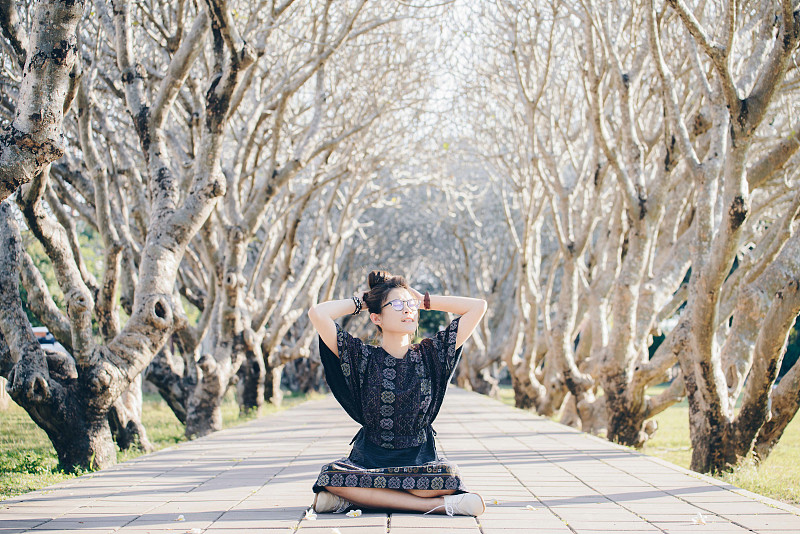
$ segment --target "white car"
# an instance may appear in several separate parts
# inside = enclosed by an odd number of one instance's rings
[[[52,334],[46,327],[32,327],[33,330],[40,344],[44,348],[57,351],[67,354],[65,347],[56,341],[56,340]]]

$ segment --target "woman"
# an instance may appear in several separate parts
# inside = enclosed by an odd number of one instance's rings
[[[464,489],[456,466],[437,455],[432,424],[441,405],[446,388],[461,355],[461,347],[473,332],[486,311],[485,300],[461,297],[423,295],[409,286],[403,277],[391,275],[383,270],[369,273],[369,290],[361,297],[324,302],[312,307],[307,314],[320,336],[320,352],[329,386],[342,406],[362,427],[352,441],[353,447],[348,457],[323,466],[314,488],[316,495],[313,507],[316,512],[344,512],[349,506],[454,515],[480,515],[485,509],[483,498]],[[334,320],[348,314],[358,315],[365,305],[371,320],[382,334],[380,346],[367,345],[341,329]],[[417,344],[411,343],[418,324],[419,306],[460,315],[443,331]]]

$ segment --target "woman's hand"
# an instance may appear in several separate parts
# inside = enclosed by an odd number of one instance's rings
[[[460,347],[472,334],[487,310],[487,303],[485,300],[466,297],[430,295],[430,309],[457,314],[461,316],[457,333],[456,347]],[[421,300],[424,298],[421,294],[418,298]]]
[[[424,294],[421,293],[414,288],[413,287],[409,287],[408,289],[412,296],[416,299],[420,301],[420,305],[422,305],[422,302],[424,298]]]
[[[309,309],[308,314],[309,319],[319,334],[322,340],[335,355],[338,356],[337,331],[335,319],[345,315],[354,313],[356,307],[353,298],[344,299],[324,302],[313,306]]]

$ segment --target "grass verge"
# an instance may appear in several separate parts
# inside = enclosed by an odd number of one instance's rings
[[[800,503],[800,464],[796,461],[800,454],[800,418],[795,418],[787,427],[781,439],[767,458],[758,464],[752,457],[747,457],[732,472],[716,473],[714,477],[738,487],[781,501],[794,504]],[[646,443],[642,451],[646,454],[658,457],[687,469],[690,465],[692,452],[688,422],[689,412],[687,403],[684,401],[669,408],[654,418],[658,424],[658,429],[651,440]]]
[[[0,501],[21,494],[36,490],[75,476],[77,474],[66,474],[58,468],[57,455],[45,432],[35,424],[21,407],[12,402],[8,409],[0,412]],[[148,433],[148,437],[158,451],[184,441],[184,427],[158,394],[145,394],[143,406],[143,421]],[[254,419],[255,415],[239,417],[239,409],[231,390],[222,403],[223,429]],[[268,403],[261,410],[262,416],[291,407],[315,395],[303,395],[287,393],[280,408]],[[117,451],[117,461],[121,462],[140,456],[142,452],[131,450]]]
[[[732,472],[715,474],[715,477],[733,485],[774,499],[793,504],[800,504],[800,464],[797,460],[800,456],[800,418],[795,418],[788,426],[782,438],[764,462],[757,463],[751,458],[747,458]],[[688,405],[685,401],[674,405],[655,417],[659,427],[652,439],[647,442],[641,452],[658,457],[689,470],[692,452],[689,434],[688,415]],[[502,387],[500,400],[509,405],[514,406],[513,390],[509,387]],[[651,394],[657,393],[655,388]]]

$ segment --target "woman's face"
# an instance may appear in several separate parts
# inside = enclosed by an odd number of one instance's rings
[[[404,302],[402,311],[395,310],[393,306],[388,304],[390,301],[397,299],[404,301],[412,300],[413,298],[409,291],[404,288],[395,288],[390,291],[379,316],[376,314],[371,314],[376,317],[372,320],[381,327],[384,333],[389,332],[403,334],[412,334],[417,330],[418,316],[418,310],[409,308],[408,304]],[[375,322],[376,318],[381,322]]]

